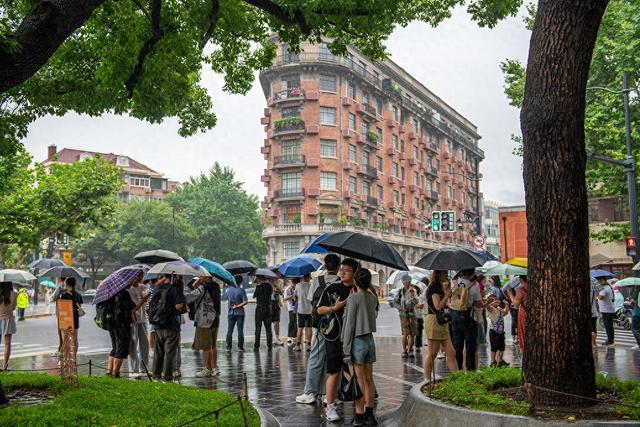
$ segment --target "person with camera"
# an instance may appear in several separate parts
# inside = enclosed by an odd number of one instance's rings
[[[216,347],[219,323],[219,317],[221,308],[220,293],[220,285],[211,277],[200,277],[190,287],[189,291],[185,292],[185,299],[189,307],[189,319],[194,321],[195,328],[195,336],[193,346],[194,349],[203,351],[205,367],[200,371],[196,373],[196,377],[202,378],[218,376],[219,372],[217,365],[217,352]]]
[[[402,278],[403,287],[398,292],[394,300],[394,307],[398,307],[399,314],[400,318],[403,348],[401,356],[405,359],[410,356],[413,357],[412,353],[414,338],[417,334],[417,326],[416,307],[419,303],[415,289],[411,284],[412,280],[409,274],[405,274]]]
[[[437,270],[433,272],[427,288],[425,291],[425,299],[427,306],[427,315],[425,321],[425,334],[428,341],[428,351],[424,358],[423,364],[425,380],[429,381],[434,361],[440,350],[444,351],[448,367],[450,372],[454,372],[458,370],[455,351],[452,344],[450,336],[449,327],[450,318],[446,311],[447,304],[450,300],[452,293],[449,283],[447,271],[439,271]]]

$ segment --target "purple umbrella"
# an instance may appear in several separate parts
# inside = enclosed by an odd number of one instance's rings
[[[98,287],[92,304],[98,304],[109,299],[131,284],[138,278],[142,279],[144,272],[144,267],[140,266],[131,266],[127,267],[124,267],[112,273],[103,280]]]

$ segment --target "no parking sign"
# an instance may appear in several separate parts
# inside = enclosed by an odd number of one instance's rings
[[[479,235],[475,235],[472,240],[473,247],[477,249],[481,249],[484,248],[485,243],[485,239],[483,236]]]

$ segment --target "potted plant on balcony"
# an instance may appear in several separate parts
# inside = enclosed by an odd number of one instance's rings
[[[345,226],[349,223],[348,222],[346,215],[341,215],[338,221],[338,224],[341,226]]]
[[[295,224],[301,224],[301,215],[299,214],[295,214],[292,218],[292,223]]]
[[[292,117],[287,117],[279,119],[274,122],[274,127],[279,130],[280,129],[291,128],[300,126],[304,124],[304,122],[300,117],[294,116]]]
[[[367,133],[367,137],[369,141],[376,143],[379,139],[379,135],[375,132],[370,130]]]

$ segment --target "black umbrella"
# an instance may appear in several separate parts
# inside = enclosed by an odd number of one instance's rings
[[[39,274],[38,273],[38,277],[57,278],[65,278],[72,277],[76,279],[76,287],[83,285],[86,279],[90,277],[89,275],[74,268],[69,266],[57,266],[46,270]]]
[[[63,267],[67,265],[59,259],[47,258],[40,258],[42,259],[35,260],[28,264],[27,268],[34,270],[36,269],[43,270],[58,266]]]
[[[457,248],[450,247],[435,250],[429,253],[416,263],[416,266],[429,270],[460,270],[482,266],[484,262],[483,258],[469,249]]]
[[[173,252],[166,250],[161,249],[152,250],[141,252],[134,256],[134,259],[141,263],[146,264],[155,264],[163,262],[178,261],[184,261],[182,257]]]
[[[332,234],[316,244],[319,246],[329,250],[329,251],[358,259],[388,266],[401,270],[408,270],[408,267],[400,255],[392,246],[381,240],[364,234],[353,232],[345,231]]]
[[[244,260],[235,260],[224,263],[223,266],[226,270],[235,275],[239,274],[248,273],[253,273],[258,268],[254,264],[248,261]]]

